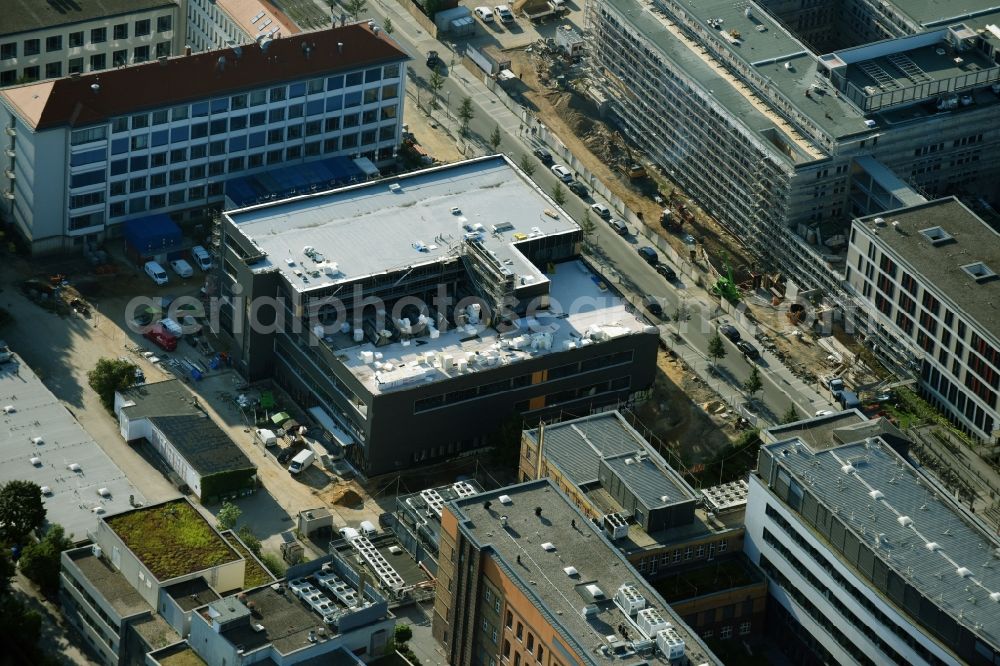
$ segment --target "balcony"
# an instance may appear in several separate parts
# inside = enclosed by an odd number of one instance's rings
[[[5,131],[8,136],[15,137],[17,134],[16,129],[13,127],[7,127],[6,126]]]
[[[8,179],[13,180],[16,178],[15,174],[12,170],[8,169],[6,169],[5,171],[4,169],[4,174]]]
[[[16,156],[16,152],[14,148],[10,147],[4,150],[5,154],[8,157],[14,158]]]

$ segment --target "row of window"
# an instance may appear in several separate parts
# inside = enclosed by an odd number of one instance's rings
[[[23,57],[28,57],[40,54],[42,49],[41,38],[30,38],[22,41],[20,52]],[[17,58],[19,53],[18,42],[7,42],[0,45],[0,60],[4,60]],[[151,19],[142,19],[134,22],[133,31],[135,37],[149,36],[152,32],[152,24]],[[54,35],[45,38],[45,53],[51,53],[63,50],[63,35]],[[108,27],[99,27],[89,30],[90,44],[100,44],[108,41]],[[85,31],[77,31],[69,33],[67,42],[70,49],[84,46]],[[127,40],[129,36],[129,23],[113,25],[113,40]],[[172,16],[167,15],[156,18],[156,29],[158,33],[169,32],[172,28]]]
[[[414,401],[414,413],[420,413],[445,406],[476,399],[503,392],[532,386],[532,373],[527,373],[515,377],[503,379],[492,383],[436,395]],[[630,350],[601,356],[549,369],[544,380],[536,383],[541,383],[622,364],[632,363],[635,353]],[[558,398],[561,394],[554,394],[547,403],[562,402]],[[616,380],[615,385],[622,383]]]
[[[725,625],[719,628],[719,637],[724,640],[732,637],[732,625]],[[743,636],[749,634],[751,630],[751,622],[749,621],[739,623],[739,635]],[[714,629],[706,629],[701,632],[701,636],[704,638],[710,638],[714,636]]]
[[[683,549],[666,550],[654,555],[642,558],[633,562],[637,570],[641,573],[655,574],[659,570],[667,567],[672,563],[677,564],[683,561],[705,557],[707,547],[708,556],[712,557],[717,552],[721,554],[727,551],[729,540],[723,539],[709,544],[701,544],[693,548],[689,546]]]
[[[30,82],[40,80],[42,71],[41,66],[30,66],[22,68],[19,80],[17,68],[0,71],[0,86],[9,86],[19,82]],[[58,78],[64,76],[62,60],[45,64],[44,69],[45,79]],[[148,62],[151,58],[151,48],[148,44],[133,48],[132,63]],[[83,57],[70,58],[67,63],[66,75],[79,74],[84,72],[85,61]],[[90,66],[89,71],[100,71],[107,68],[107,54],[101,53],[90,56]],[[115,67],[129,65],[127,49],[113,51],[112,62]],[[157,58],[171,56],[171,44],[168,40],[155,44],[155,54]]]

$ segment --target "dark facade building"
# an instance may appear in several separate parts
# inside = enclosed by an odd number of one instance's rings
[[[235,348],[238,365],[251,381],[272,376],[308,408],[321,407],[347,435],[346,457],[366,476],[384,473],[489,445],[489,435],[510,419],[535,419],[560,410],[585,414],[595,407],[626,401],[653,383],[658,331],[636,315],[578,257],[582,234],[579,226],[506,158],[494,155],[387,180],[226,212],[219,233],[223,259],[218,326]]]

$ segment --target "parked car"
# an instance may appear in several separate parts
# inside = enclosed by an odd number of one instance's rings
[[[644,298],[643,304],[646,310],[651,314],[661,319],[665,318],[664,315],[662,305],[654,298],[648,296]]]
[[[643,246],[637,249],[638,254],[648,263],[654,266],[658,264],[658,257],[655,249],[650,246]]]
[[[432,50],[427,53],[426,64],[428,68],[435,69],[441,65],[443,61],[440,58],[436,50]]]
[[[623,221],[616,218],[613,218],[608,221],[609,226],[617,233],[621,236],[627,236],[629,231],[627,225]]]
[[[201,245],[192,247],[191,252],[191,256],[195,264],[199,268],[204,271],[208,271],[212,269],[213,263],[211,256],[205,248]]]
[[[479,6],[474,9],[474,12],[480,20],[484,23],[494,23],[494,17],[489,7],[485,6]]]
[[[566,166],[559,164],[555,164],[549,168],[558,177],[564,182],[568,183],[574,180],[572,173]]]
[[[606,220],[610,218],[612,213],[610,209],[606,205],[602,203],[595,203],[591,205],[591,210],[601,218]]]
[[[822,417],[831,415],[835,413],[834,411],[825,409],[822,409],[815,412],[815,417]]]
[[[292,447],[281,449],[276,456],[276,458],[278,463],[284,465],[293,457],[294,453]]]
[[[150,327],[147,331],[143,333],[143,337],[148,339],[166,351],[172,351],[176,350],[178,338],[175,336],[161,324],[157,323]]]
[[[741,335],[737,329],[733,326],[728,324],[725,324],[719,327],[719,333],[727,338],[735,344],[741,342]]]
[[[551,165],[553,162],[553,158],[551,154],[546,150],[540,147],[536,147],[533,149],[533,153],[544,165]]]
[[[567,188],[572,192],[581,198],[585,198],[589,196],[590,193],[587,187],[582,183],[576,180],[571,181],[573,182],[568,183]]]
[[[677,276],[674,270],[668,265],[663,263],[660,263],[655,266],[656,271],[666,279],[666,280],[671,281],[675,280]]]
[[[739,350],[747,357],[753,360],[756,360],[760,358],[760,352],[750,343],[744,340],[740,340],[736,345]]]
[[[169,262],[170,267],[176,274],[182,278],[188,278],[192,276],[194,271],[190,264],[185,259],[177,259]]]
[[[493,12],[500,22],[505,23],[509,23],[514,21],[514,16],[508,5],[499,5],[494,7]]]
[[[167,284],[169,280],[166,272],[158,262],[154,261],[145,262],[144,269],[145,273],[158,285],[162,285]]]

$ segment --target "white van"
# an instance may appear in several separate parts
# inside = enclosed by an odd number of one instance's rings
[[[191,248],[191,256],[195,264],[203,271],[208,271],[212,269],[213,263],[210,255],[204,247],[199,245]]]
[[[167,274],[161,265],[155,261],[150,261],[145,263],[144,268],[145,273],[158,285],[163,285],[168,283],[168,278]]]
[[[288,467],[288,471],[293,475],[299,473],[312,464],[315,458],[315,454],[312,450],[307,448],[295,455]]]

